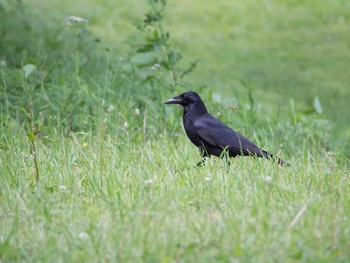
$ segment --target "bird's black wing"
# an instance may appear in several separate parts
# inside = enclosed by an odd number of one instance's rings
[[[197,119],[194,123],[194,127],[199,135],[200,139],[204,144],[208,144],[214,147],[220,147],[222,150],[225,149],[229,151],[235,155],[254,155],[267,157],[267,153],[263,150],[258,147],[252,142],[240,134],[236,132],[221,122],[210,114],[207,114]]]

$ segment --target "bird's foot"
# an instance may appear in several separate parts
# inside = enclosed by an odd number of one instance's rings
[[[202,161],[200,161],[195,165],[198,167],[204,166],[206,163],[207,157],[204,157],[200,160]]]

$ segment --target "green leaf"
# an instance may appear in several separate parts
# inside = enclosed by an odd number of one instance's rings
[[[182,59],[182,55],[179,52],[171,51],[172,50],[168,51],[169,68],[172,69],[176,65],[178,61]]]
[[[125,64],[121,64],[119,68],[120,72],[121,72],[125,74],[131,74],[133,71],[133,66],[129,63],[123,63]]]
[[[158,57],[156,53],[152,52],[140,52],[142,53],[137,53],[133,56],[131,58],[131,63],[135,65],[136,66],[141,67],[146,66],[150,66],[154,64],[158,61]]]
[[[1,68],[2,67],[6,67],[7,65],[6,61],[5,60],[1,60],[0,63]]]
[[[305,109],[300,112],[301,114],[306,115],[310,115],[315,113],[315,109],[311,107],[309,107]]]
[[[32,142],[36,140],[36,139],[35,135],[31,132],[29,132],[28,135],[29,142]]]
[[[20,112],[27,114],[27,112],[25,108],[24,107],[20,107]]]
[[[23,69],[24,74],[25,78],[28,78],[36,69],[36,65],[32,64],[28,64],[24,66]]]
[[[318,97],[315,97],[313,104],[315,110],[318,114],[322,114],[323,110],[321,104],[321,103]]]
[[[199,60],[197,60],[193,62],[184,70],[183,71],[180,77],[181,78],[182,78],[193,71],[196,67],[199,62]]]
[[[153,45],[149,44],[146,44],[137,49],[137,53],[150,52],[152,52],[154,49]]]
[[[239,244],[237,245],[233,248],[234,255],[237,256],[242,256],[244,251],[243,250],[242,248]]]
[[[139,69],[136,73],[139,79],[144,80],[153,75],[154,71],[149,67],[143,67]]]

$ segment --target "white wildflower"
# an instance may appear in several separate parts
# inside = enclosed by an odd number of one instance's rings
[[[129,125],[128,127],[128,122],[125,122],[123,126],[124,129],[128,129]]]
[[[75,16],[71,16],[68,18],[69,20],[70,21],[78,23],[87,23],[88,21],[88,20],[81,17]]]
[[[114,106],[113,105],[109,105],[108,110],[107,108],[107,112],[109,112],[109,113],[113,111],[114,110]]]
[[[155,70],[161,67],[162,66],[158,63],[156,63],[152,66],[152,70]]]
[[[155,182],[155,179],[150,178],[146,180],[143,182],[147,185],[151,184]]]
[[[134,111],[134,115],[137,116],[140,114],[140,111],[137,107]]]
[[[263,179],[267,182],[271,182],[272,181],[272,177],[271,176],[267,176]]]
[[[79,238],[83,240],[88,240],[89,238],[89,237],[88,233],[84,232],[80,232],[79,234]]]
[[[59,189],[63,191],[66,191],[67,190],[66,186],[62,185],[60,185]]]
[[[212,180],[213,179],[209,176],[207,176],[203,179],[208,182]]]

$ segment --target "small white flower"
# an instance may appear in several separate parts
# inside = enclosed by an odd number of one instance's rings
[[[155,181],[151,178],[150,178],[144,181],[146,182],[143,182],[147,185],[151,184]]]
[[[114,110],[114,106],[113,105],[109,105],[109,108],[108,106],[107,112],[112,112]]]
[[[272,177],[271,176],[267,176],[263,179],[267,182],[271,182],[272,181]]]
[[[128,129],[129,125],[128,127],[128,122],[125,122],[123,126],[125,128],[123,129]]]
[[[212,180],[213,179],[209,176],[207,176],[203,179],[208,182]]]
[[[140,111],[137,107],[134,111],[134,115],[137,116],[140,114]]]
[[[60,185],[59,189],[63,191],[66,191],[67,190],[66,186],[62,185]]]
[[[161,67],[162,66],[158,63],[156,63],[152,66],[152,70],[155,70]]]
[[[83,240],[88,240],[89,238],[89,237],[88,233],[84,232],[80,232],[79,234],[79,238]]]
[[[73,22],[80,23],[87,23],[88,21],[88,20],[81,17],[75,16],[70,16],[68,19]]]

